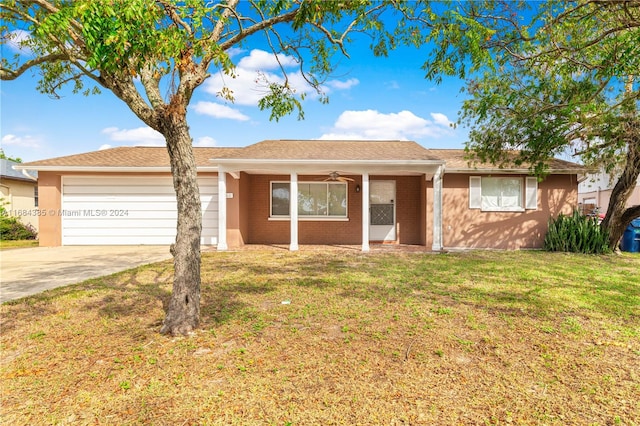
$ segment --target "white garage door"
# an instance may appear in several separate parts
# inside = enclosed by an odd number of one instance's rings
[[[64,177],[62,184],[62,245],[161,245],[175,243],[177,216],[176,199],[171,177]],[[198,178],[203,214],[202,245],[217,245],[218,202],[217,191],[217,178]]]

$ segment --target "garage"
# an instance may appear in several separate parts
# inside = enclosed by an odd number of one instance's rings
[[[167,245],[175,242],[177,215],[176,199],[171,177],[129,177],[120,175],[111,177],[107,176],[64,176],[62,180],[61,221],[63,245]],[[201,241],[203,245],[217,245],[218,202],[216,177],[198,178],[201,198],[203,222]]]

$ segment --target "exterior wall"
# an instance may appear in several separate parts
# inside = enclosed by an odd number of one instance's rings
[[[425,246],[431,249],[433,242],[433,232],[434,226],[433,222],[434,218],[433,214],[434,210],[434,198],[433,183],[433,179],[424,183],[424,188],[425,192],[424,194],[425,204],[424,202],[425,210]]]
[[[38,181],[39,195],[39,209],[47,214],[39,216],[39,245],[44,247],[61,246],[61,174],[58,172],[45,172],[43,171],[39,173]]]
[[[239,234],[241,235],[243,244],[247,243],[249,234],[249,219],[252,211],[252,207],[250,201],[250,190],[252,183],[252,176],[244,172],[243,171],[240,175],[238,191],[239,193],[239,205],[238,212]]]
[[[241,209],[241,223],[246,216],[247,232],[244,239],[245,243],[254,244],[288,244],[290,240],[290,220],[270,220],[270,181],[290,181],[290,175],[246,175],[242,175],[241,180],[246,180],[248,184],[242,186],[242,203],[247,205],[248,210],[245,214]],[[362,193],[355,193],[355,185],[362,185],[361,175],[348,176],[355,180],[348,183],[348,221],[316,220],[300,220],[298,224],[299,244],[342,244],[357,245],[362,243]],[[425,239],[425,225],[423,197],[423,176],[371,176],[369,180],[396,180],[397,242],[403,244],[422,244]],[[326,176],[315,176],[299,175],[299,181],[322,181]]]
[[[421,190],[422,186],[423,176],[399,176],[390,178],[396,181],[396,196],[397,200],[396,213],[398,243],[403,244],[416,245],[423,244],[424,239],[424,226],[425,222],[424,211],[424,198]],[[379,176],[371,179],[389,179],[389,177]]]
[[[605,214],[608,210],[609,202],[613,188],[616,182],[615,177],[612,181],[608,173],[602,172],[599,173],[589,174],[585,180],[578,185],[578,202],[582,205],[588,206],[590,208],[596,207],[601,214]],[[640,205],[640,177],[637,184],[627,202],[625,207],[631,207],[636,205]]]
[[[612,191],[612,189],[608,189],[591,192],[579,193],[579,204],[595,204],[601,214],[603,214],[607,212]],[[636,186],[626,203],[626,207],[630,207],[640,205],[640,186]]]
[[[445,248],[477,248],[510,249],[537,248],[542,247],[548,221],[551,216],[556,217],[561,213],[570,214],[577,206],[577,175],[551,175],[538,184],[538,209],[521,212],[483,212],[477,209],[469,209],[469,176],[477,176],[481,174],[445,174],[443,182],[443,244]]]
[[[270,220],[270,181],[290,181],[290,175],[250,175],[250,181],[247,202],[249,206],[248,218],[248,236],[246,242],[253,244],[288,244],[290,240],[290,221],[286,219]],[[361,217],[362,201],[361,193],[354,192],[357,184],[361,185],[361,179],[357,176],[350,176],[355,182],[348,182],[348,204],[347,208],[348,216],[348,221],[335,221],[317,220],[309,221],[301,220],[298,224],[299,244],[361,244],[361,234],[362,226]],[[321,181],[326,176],[315,176],[299,175],[298,181]]]
[[[39,197],[39,205],[38,210],[42,212],[39,218],[39,245],[45,247],[61,246],[62,242],[62,202],[62,175],[75,176],[115,176],[116,174],[112,173],[84,173],[76,172],[67,174],[60,172],[54,172],[40,171],[38,179]],[[171,175],[167,173],[117,173],[118,177],[127,176],[135,177],[139,176],[152,177],[165,177]],[[199,177],[216,177],[217,173],[200,173]],[[229,177],[228,182],[234,180]]]
[[[15,179],[11,179],[3,178],[0,183],[1,197],[2,201],[5,202],[4,207],[10,215],[18,217],[23,224],[33,226],[37,231],[39,228],[38,209],[35,205],[34,193],[34,189],[38,184],[34,181],[26,181]]]
[[[240,208],[242,201],[241,197],[242,193],[241,188],[241,181],[232,177],[228,174],[226,178],[227,186],[227,194],[232,194],[232,198],[227,198],[227,244],[229,248],[240,247],[244,244],[243,235],[241,229],[240,218],[241,220]]]

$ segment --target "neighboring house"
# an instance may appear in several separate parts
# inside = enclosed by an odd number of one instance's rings
[[[269,140],[242,148],[194,148],[198,172],[203,214],[202,243],[222,250],[247,244],[288,244],[293,251],[301,244],[332,244],[361,245],[363,251],[369,250],[370,243],[391,243],[421,245],[433,250],[475,248],[521,249],[541,247],[550,216],[571,212],[577,205],[578,179],[585,170],[581,165],[554,159],[549,175],[541,183],[529,175],[526,167],[502,168],[466,162],[464,150],[429,150],[409,141],[373,141]],[[176,204],[166,149],[158,147],[122,147],[23,164],[21,168],[39,171],[40,208],[47,213],[40,217],[40,244],[46,246],[100,244],[171,244],[175,238]]]
[[[18,217],[24,225],[30,224],[37,231],[39,226],[38,209],[38,195],[37,172],[25,173],[19,170],[14,170],[13,166],[22,164],[5,159],[0,159],[0,201],[7,212],[11,216]]]
[[[600,172],[601,173],[587,174],[586,179],[579,184],[578,189],[578,197],[579,205],[584,213],[589,214],[595,211],[603,215],[607,212],[612,191],[616,183],[616,178],[612,179],[608,173]],[[636,205],[640,205],[640,177],[639,177],[635,188],[627,201],[626,207],[631,207]]]

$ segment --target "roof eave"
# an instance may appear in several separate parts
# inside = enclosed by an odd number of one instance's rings
[[[171,168],[167,166],[142,167],[138,166],[73,166],[29,165],[23,165],[14,168],[21,170],[48,171],[71,172],[103,172],[112,173],[121,172],[142,173],[165,172],[171,172]],[[197,172],[217,172],[218,168],[217,166],[197,166]]]
[[[530,170],[528,169],[486,168],[451,168],[447,167],[446,170],[447,173],[463,173],[467,174],[472,173],[482,173],[505,174],[530,174]],[[550,169],[547,174],[581,174],[586,172],[583,170],[567,169]]]
[[[411,160],[401,159],[369,160],[347,159],[342,160],[322,159],[236,159],[224,158],[218,159],[214,158],[209,160],[214,164],[227,165],[241,165],[245,164],[250,165],[272,165],[276,164],[281,165],[401,165],[427,165],[438,166],[446,163],[442,160]]]
[[[5,180],[9,180],[22,182],[31,183],[37,183],[37,178],[33,179],[30,179],[25,177],[21,177],[6,175],[1,175],[0,177],[3,181]]]

